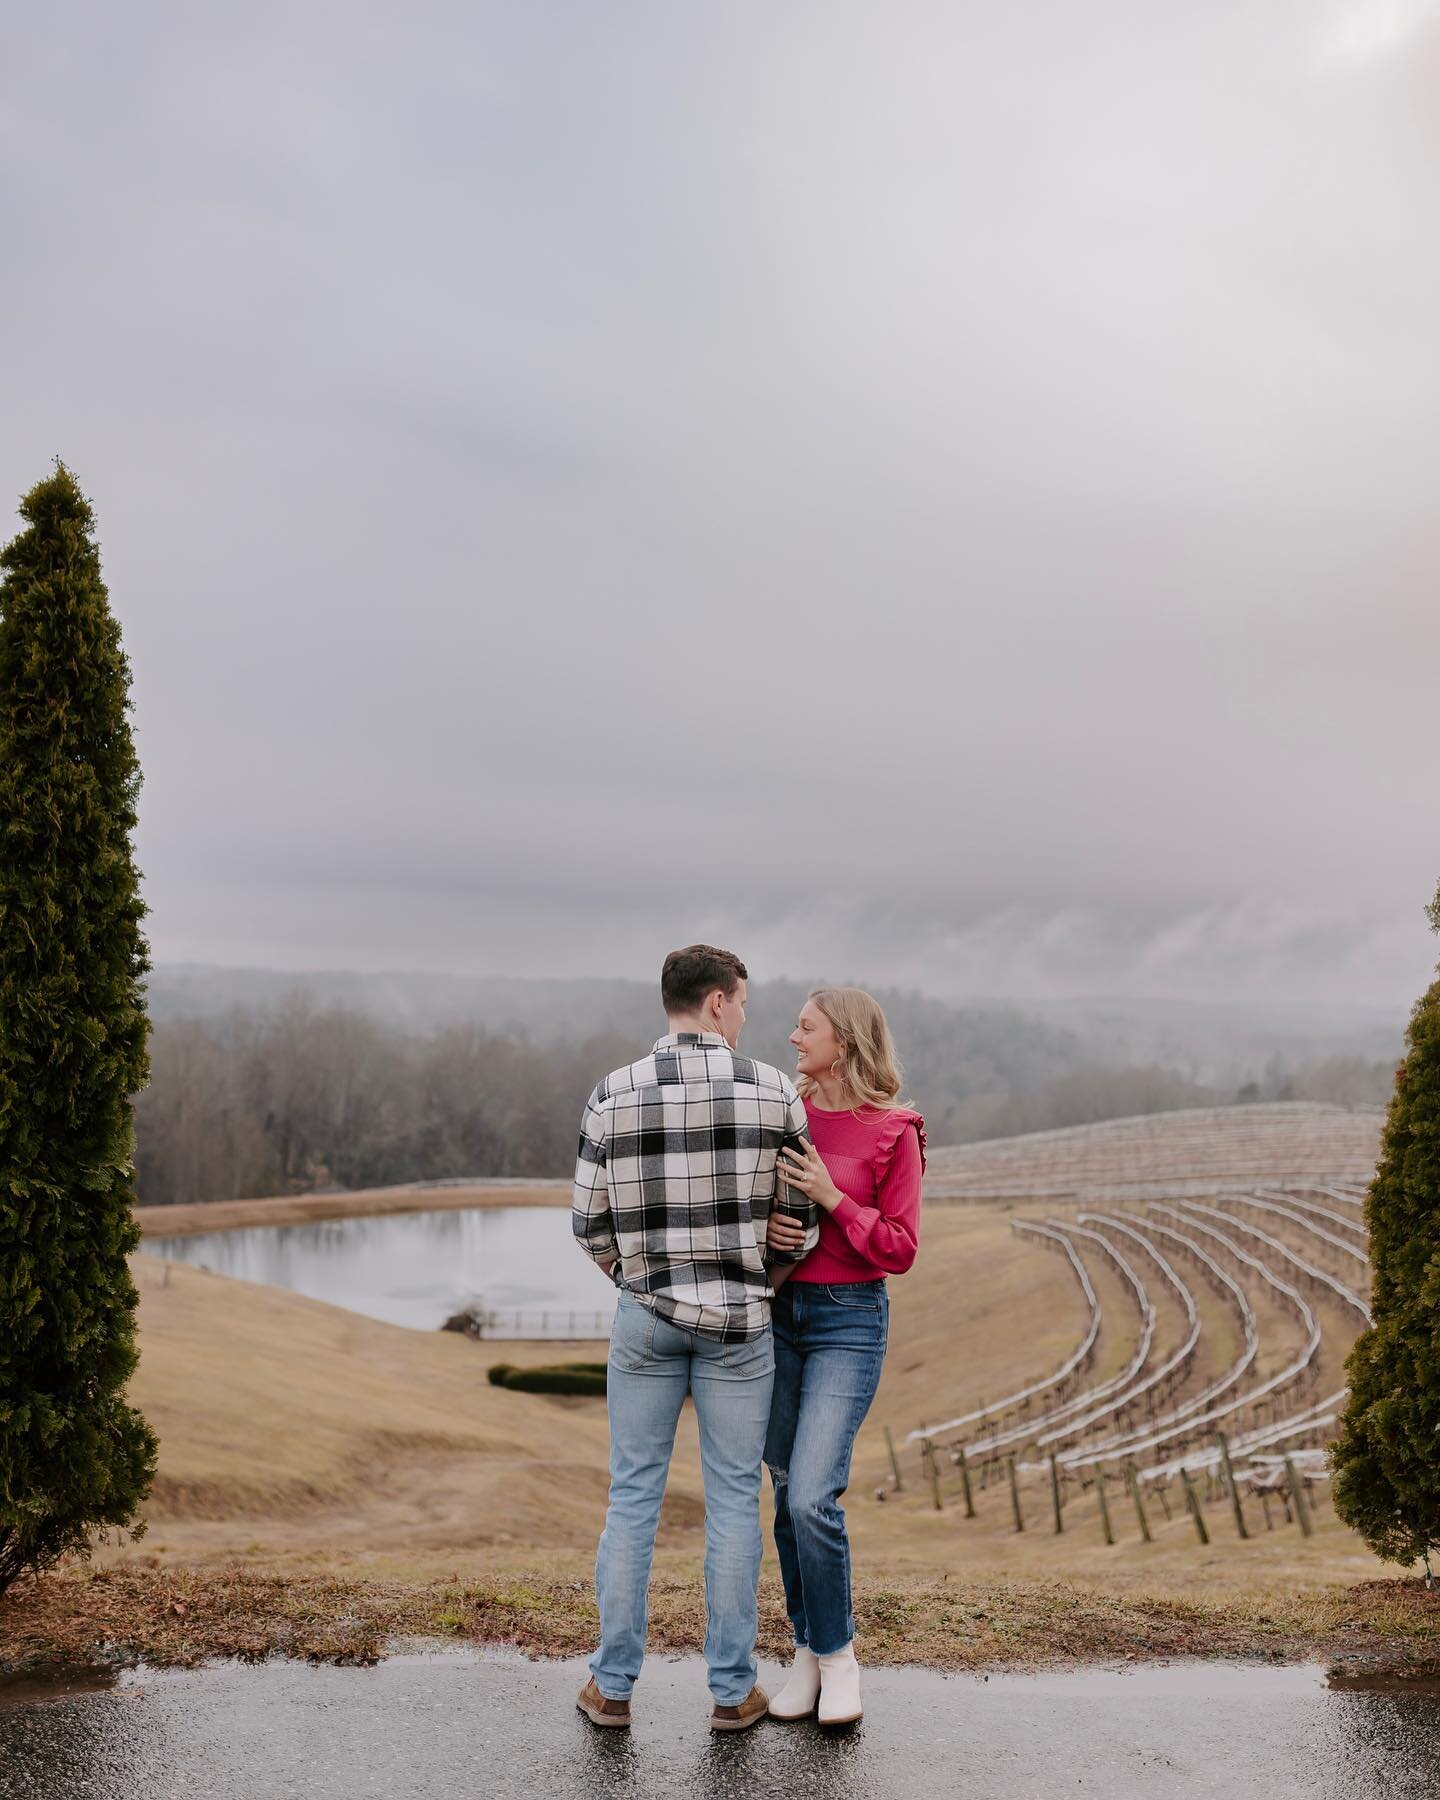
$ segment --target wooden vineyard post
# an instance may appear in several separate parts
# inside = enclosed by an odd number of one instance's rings
[[[1147,1543],[1151,1542],[1152,1538],[1144,1508],[1138,1473],[1135,1464],[1127,1464],[1125,1473],[1127,1482],[1135,1508],[1142,1538]]]
[[[1229,1492],[1238,1535],[1242,1539],[1247,1539],[1249,1535],[1232,1467],[1226,1434],[1222,1431],[1216,1433],[1224,1476],[1225,1484]]]
[[[1018,1533],[1025,1530],[1020,1501],[1015,1461],[1014,1455],[1010,1455],[1006,1458],[1015,1529]]]
[[[894,1478],[895,1489],[897,1493],[903,1491],[903,1482],[892,1435],[890,1428],[886,1425],[884,1432],[888,1452]]]
[[[1271,1517],[1268,1493],[1262,1489],[1260,1495],[1265,1526],[1267,1531],[1273,1530],[1273,1521]]]
[[[1291,1457],[1287,1454],[1284,1459],[1284,1464],[1295,1513],[1303,1535],[1308,1538],[1313,1534],[1313,1524],[1310,1517],[1308,1502],[1302,1491],[1302,1486]]]
[[[942,1502],[938,1463],[933,1443],[927,1438],[924,1443],[925,1458],[928,1468],[934,1511],[942,1511]]]
[[[1115,1539],[1108,1504],[1105,1471],[1097,1464],[1095,1468],[1095,1475],[1100,1514],[1105,1542],[1108,1546],[1114,1546]]]
[[[963,1444],[957,1451],[956,1459],[960,1473],[965,1512],[965,1517],[973,1519],[976,1515],[972,1494],[969,1469]]]
[[[1063,1532],[1063,1524],[1059,1477],[1055,1453],[1051,1453],[1049,1457],[1055,1535]]]
[[[1209,1536],[1199,1499],[1195,1491],[1187,1470],[1183,1466],[1179,1472],[1188,1507],[1195,1525],[1201,1545],[1209,1545]]]

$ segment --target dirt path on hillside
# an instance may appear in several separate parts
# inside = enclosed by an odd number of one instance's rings
[[[350,1218],[433,1211],[476,1210],[521,1206],[569,1206],[571,1190],[569,1181],[515,1183],[498,1181],[456,1187],[415,1184],[368,1190],[135,1208],[143,1239],[151,1240],[248,1227],[305,1224]]]

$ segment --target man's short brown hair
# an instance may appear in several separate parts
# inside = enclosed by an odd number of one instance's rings
[[[728,997],[734,993],[739,981],[748,979],[747,967],[731,952],[704,944],[694,944],[668,954],[663,965],[661,979],[662,1006],[668,1017],[684,1016],[696,1012],[708,994],[718,989]]]

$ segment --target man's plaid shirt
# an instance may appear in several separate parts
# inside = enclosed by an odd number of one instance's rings
[[[771,1289],[766,1271],[765,1231],[777,1192],[776,1155],[784,1144],[795,1148],[806,1135],[805,1109],[790,1080],[771,1066],[737,1055],[718,1033],[683,1032],[660,1038],[650,1055],[605,1077],[594,1090],[584,1110],[574,1188],[571,1223],[582,1248],[599,1264],[616,1259],[615,1280],[658,1314],[705,1335],[733,1341],[756,1337],[768,1324]],[[799,1261],[818,1241],[818,1208],[797,1189],[788,1189],[787,1210],[804,1211],[807,1234],[801,1249],[780,1260]]]

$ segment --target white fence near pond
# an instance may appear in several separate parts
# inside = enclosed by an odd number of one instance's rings
[[[601,1310],[578,1310],[559,1307],[545,1308],[476,1308],[470,1309],[475,1328],[472,1334],[486,1340],[523,1340],[546,1339],[586,1342],[609,1339],[614,1308]]]

